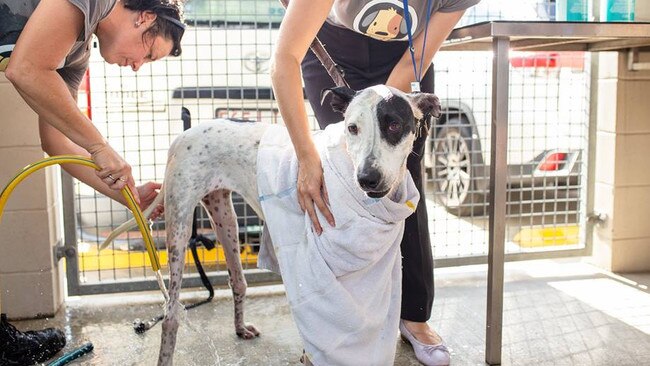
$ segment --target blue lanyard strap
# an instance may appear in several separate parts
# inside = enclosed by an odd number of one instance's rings
[[[415,59],[415,50],[413,44],[412,27],[412,23],[409,10],[408,4],[408,0],[402,0],[404,9],[403,12],[407,27],[407,33],[409,45],[409,50],[413,66],[414,74],[416,82],[420,83],[421,80],[424,61],[424,56],[428,31],[428,26],[430,21],[431,13],[431,0],[427,0],[427,4],[426,19],[424,33],[423,46],[421,52],[421,61],[419,70],[418,70]]]
[[[403,12],[407,27],[407,33],[409,45],[409,50],[411,58],[413,65],[414,75],[417,82],[419,82],[416,63],[415,58],[413,42],[412,37],[412,23],[409,9],[408,4],[408,0],[402,0],[403,4]]]

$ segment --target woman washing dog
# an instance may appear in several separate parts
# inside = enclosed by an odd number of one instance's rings
[[[332,227],[337,224],[327,205],[327,189],[324,185],[322,164],[309,132],[308,118],[304,107],[302,85],[303,80],[306,93],[321,128],[343,120],[342,114],[331,111],[327,100],[321,102],[321,90],[336,86],[316,56],[308,48],[314,37],[318,37],[334,60],[343,70],[347,81],[353,89],[358,90],[377,84],[385,84],[407,92],[411,90],[411,82],[420,80],[420,90],[433,93],[433,70],[429,67],[440,46],[460,19],[466,9],[476,4],[481,0],[329,0],[315,2],[311,0],[291,0],[281,26],[275,50],[271,76],[274,90],[281,113],[288,129],[299,161],[298,196],[301,208],[310,215],[316,233],[322,232],[322,225],[317,218],[316,209],[320,211]],[[421,199],[414,214],[406,219],[405,232],[401,243],[402,261],[402,302],[400,332],[411,344],[419,361],[426,365],[448,365],[450,361],[449,353],[441,338],[428,324],[434,297],[433,264],[425,200]],[[420,134],[406,163],[420,194],[424,198],[421,170],[426,134]]]
[[[50,155],[74,154],[91,157],[101,170],[95,171],[86,167],[68,164],[63,166],[71,175],[117,201],[125,203],[119,191],[126,185],[130,186],[141,207],[146,208],[155,198],[160,185],[152,182],[136,187],[129,164],[111,147],[89,119],[80,112],[76,104],[77,90],[88,65],[92,34],[96,35],[99,42],[101,55],[108,63],[131,68],[136,72],[143,64],[169,56],[178,56],[181,52],[180,43],[185,27],[181,20],[181,8],[177,0],[0,0],[0,68],[24,99],[39,116],[39,130],[43,150]],[[65,338],[62,332],[52,329],[33,332],[20,332],[7,322],[4,313],[0,321],[0,364],[25,365],[46,361],[65,346]]]

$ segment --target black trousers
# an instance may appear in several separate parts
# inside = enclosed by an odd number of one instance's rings
[[[407,167],[411,174],[421,197],[415,213],[406,219],[404,236],[401,243],[403,280],[402,285],[402,300],[401,319],[422,322],[427,321],[430,317],[434,296],[433,263],[428,225],[428,221],[423,188],[423,160],[426,137],[424,134],[415,141],[412,154],[407,158]],[[393,68],[407,49],[409,42],[389,42],[379,41],[347,29],[332,26],[326,23],[318,33],[318,37],[334,60],[344,71],[346,80],[353,89],[360,90],[370,86],[385,83]],[[342,121],[344,116],[332,110],[327,99],[320,104],[320,94],[323,89],[334,87],[334,83],[314,54],[310,50],[301,64],[306,93],[321,129],[330,124]],[[423,92],[433,92],[434,85],[433,70],[431,67],[422,80],[421,88]]]

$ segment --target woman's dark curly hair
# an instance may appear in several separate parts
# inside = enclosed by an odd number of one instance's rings
[[[182,2],[178,0],[122,0],[126,9],[141,12],[151,12],[157,15],[154,22],[145,32],[142,36],[148,36],[155,37],[159,35],[171,40],[173,45],[170,56],[179,56],[182,52],[180,43],[185,30],[185,26],[182,20]]]

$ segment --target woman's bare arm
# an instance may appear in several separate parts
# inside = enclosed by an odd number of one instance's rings
[[[39,117],[39,132],[41,140],[41,145],[44,152],[51,156],[58,155],[65,155],[69,154],[90,157],[89,153],[78,145],[74,143],[49,123]],[[63,164],[62,168],[66,170],[72,176],[90,186],[99,192],[123,204],[127,204],[119,191],[111,189],[94,173],[93,169],[77,164]]]
[[[58,130],[72,142],[87,151],[101,168],[96,174],[107,186],[114,190],[119,190],[127,184],[135,188],[130,166],[114,151],[92,123],[78,108],[72,93],[56,70],[64,61],[83,29],[83,16],[80,10],[66,0],[42,0],[28,21],[13,51],[5,74],[32,109],[38,113],[40,118]],[[88,175],[84,174],[76,177],[85,182]],[[78,149],[69,149],[70,154]]]
[[[271,74],[273,87],[283,119],[287,127],[299,161],[298,198],[301,207],[308,212],[317,233],[322,231],[314,206],[318,208],[332,226],[336,223],[326,203],[326,191],[324,184],[321,161],[311,137],[307,114],[305,108],[304,103],[300,65],[311,43],[324,22],[333,4],[333,0],[291,0],[281,25],[274,53]]]
[[[65,59],[83,29],[83,16],[80,10],[66,0],[42,0],[27,23],[15,47],[6,71],[6,75],[33,110],[41,117],[68,137],[76,144],[89,151],[106,144],[105,140],[94,126],[80,111],[65,83],[56,71]]]

